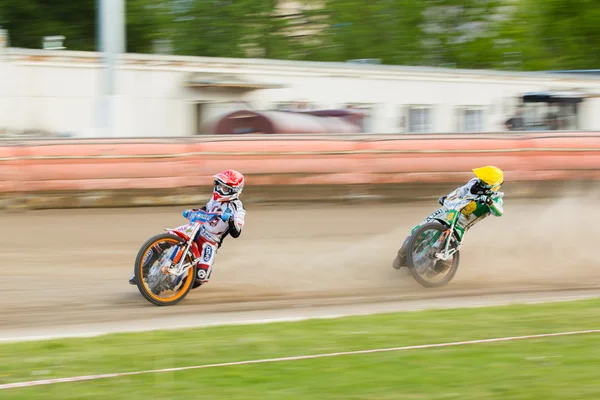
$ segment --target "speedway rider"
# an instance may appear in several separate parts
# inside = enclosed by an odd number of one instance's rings
[[[504,180],[503,171],[497,167],[491,166],[480,167],[472,170],[477,175],[466,184],[456,189],[446,196],[442,196],[438,201],[442,207],[435,211],[412,230],[411,235],[423,224],[431,221],[435,218],[444,218],[448,211],[447,207],[465,200],[474,200],[473,206],[467,205],[462,211],[457,223],[467,230],[491,214],[498,217],[503,215],[502,202],[495,202],[493,201],[503,197],[503,193],[498,191]],[[398,269],[406,265],[406,252],[410,234],[403,243],[396,257],[393,262],[393,268]],[[450,267],[452,263],[452,259],[448,260],[439,260],[435,268],[439,273]]]
[[[201,260],[197,267],[197,272],[195,288],[208,281],[215,258],[216,251],[220,248],[225,237],[230,234],[234,239],[239,237],[245,222],[245,210],[239,197],[243,190],[245,179],[241,173],[234,170],[225,170],[213,176],[215,177],[212,197],[207,204],[200,209],[185,210],[182,215],[192,222],[200,210],[211,213],[219,213],[219,217],[203,224],[195,240],[199,248]],[[136,285],[135,274],[129,280],[129,284]]]

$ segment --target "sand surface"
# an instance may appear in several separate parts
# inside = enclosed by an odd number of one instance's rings
[[[404,271],[392,270],[391,263],[399,246],[410,229],[437,207],[436,203],[380,204],[248,206],[245,230],[239,240],[228,237],[219,252],[210,283],[194,291],[181,303],[173,307],[158,307],[150,305],[128,281],[139,246],[151,236],[162,232],[163,227],[173,227],[186,223],[179,208],[93,209],[33,211],[0,214],[2,242],[0,272],[3,287],[0,293],[0,332],[57,332],[83,326],[154,321],[158,327],[171,318],[200,320],[204,315],[255,310],[278,310],[278,315],[298,307],[402,301],[476,295],[480,297],[494,293],[545,291],[563,291],[567,289],[600,288],[600,263],[597,237],[600,232],[600,214],[596,210],[597,199],[515,200],[507,198],[503,218],[490,217],[471,230],[461,251],[461,264],[455,278],[446,288],[423,289]]]

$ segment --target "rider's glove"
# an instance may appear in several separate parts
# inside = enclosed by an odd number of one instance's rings
[[[438,201],[438,202],[440,205],[444,205],[445,199],[446,201],[447,196],[443,196],[439,198]]]
[[[222,221],[227,222],[232,218],[233,218],[233,214],[231,209],[227,208],[223,214],[221,214],[220,219],[221,217]]]
[[[199,209],[192,209],[190,210],[184,210],[182,214],[184,218],[189,219],[192,217],[195,212],[199,211]]]
[[[487,205],[489,206],[493,205],[493,201],[492,197],[484,195],[482,195],[478,197],[476,201],[481,204]]]
[[[485,195],[481,195],[476,198],[476,202],[480,204],[490,204],[487,202],[491,199],[487,196]]]

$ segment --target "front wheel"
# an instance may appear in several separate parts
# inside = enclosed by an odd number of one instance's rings
[[[182,277],[176,278],[169,274],[166,274],[160,271],[161,264],[171,251],[178,251],[181,246],[185,246],[185,242],[178,236],[171,234],[162,234],[150,238],[140,249],[136,258],[134,268],[137,286],[141,294],[150,302],[158,306],[163,306],[174,305],[181,301],[189,293],[193,286],[195,280],[196,266],[189,267]],[[193,258],[189,253],[185,255],[185,264],[193,262]]]
[[[431,222],[424,224],[415,231],[408,242],[406,254],[407,265],[411,274],[416,281],[424,287],[431,288],[446,286],[453,278],[459,266],[459,253],[457,250],[448,261],[439,260],[435,258],[435,253],[443,251],[445,244],[444,235],[450,228],[438,222]],[[453,239],[450,246],[456,243]]]

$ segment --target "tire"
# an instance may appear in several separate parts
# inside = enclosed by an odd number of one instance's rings
[[[446,272],[446,276],[439,282],[432,282],[422,277],[418,272],[414,266],[413,255],[413,247],[418,237],[424,232],[428,230],[436,230],[442,232],[448,231],[448,226],[442,224],[438,222],[429,222],[418,228],[411,237],[407,246],[406,258],[408,269],[415,280],[422,286],[428,288],[437,288],[445,286],[452,280],[456,273],[459,265],[460,257],[459,251],[453,254],[452,263],[450,269]]]
[[[151,292],[144,282],[143,273],[143,261],[146,255],[152,246],[158,242],[164,241],[175,243],[184,243],[183,239],[175,235],[166,233],[154,236],[146,241],[141,247],[137,255],[135,262],[134,269],[137,287],[143,297],[151,303],[157,306],[171,306],[176,304],[183,300],[191,290],[194,285],[196,270],[196,266],[193,266],[191,270],[185,278],[181,288],[174,297],[164,299],[160,298]],[[184,256],[188,259],[192,258],[190,257],[189,252]]]

